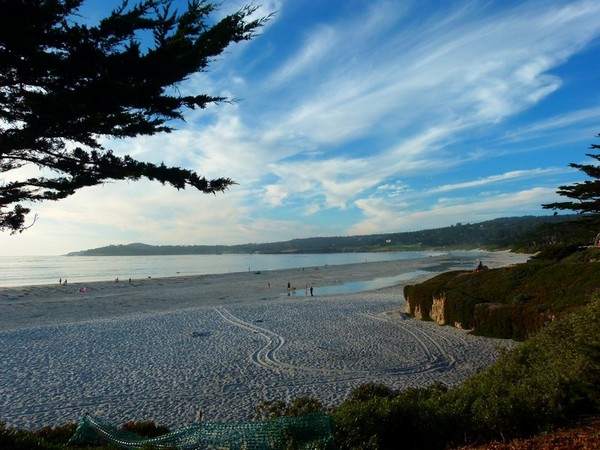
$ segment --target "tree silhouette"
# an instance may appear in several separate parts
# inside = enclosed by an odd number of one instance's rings
[[[582,182],[570,185],[560,186],[557,191],[558,194],[573,200],[573,201],[558,202],[542,205],[543,209],[565,210],[569,210],[581,213],[600,214],[600,164],[582,164],[570,163],[569,166],[577,169],[585,173],[592,180],[586,180]],[[600,154],[589,153],[585,155],[600,163]],[[594,150],[600,150],[600,145],[593,144],[589,147]],[[600,137],[600,134],[596,136]]]
[[[98,142],[101,137],[124,138],[173,131],[167,122],[176,119],[183,120],[183,111],[230,100],[205,94],[181,96],[176,89],[177,85],[194,73],[200,72],[231,43],[251,39],[269,17],[250,20],[257,7],[250,5],[218,21],[209,21],[217,6],[204,0],[189,0],[185,10],[175,10],[169,0],[143,0],[131,6],[126,0],[108,16],[92,26],[81,23],[77,15],[84,0],[0,0],[0,175],[0,231],[20,232],[27,228],[24,221],[30,209],[20,203],[63,199],[79,189],[112,180],[137,180],[143,177],[182,189],[193,187],[204,193],[222,192],[235,182],[229,178],[207,179],[190,170],[135,160],[129,156],[118,156]],[[40,175],[31,177],[21,175],[25,166],[37,167]]]

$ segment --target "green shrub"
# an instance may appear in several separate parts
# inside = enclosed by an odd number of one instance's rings
[[[445,424],[449,422],[440,412],[440,405],[447,392],[447,387],[440,383],[434,383],[428,388],[411,388],[391,396],[374,396],[368,399],[359,401],[348,401],[331,411],[336,427],[336,442],[339,449],[393,449],[442,448],[445,441]]]
[[[322,404],[318,399],[310,397],[300,397],[293,400],[291,404],[286,408],[285,415],[288,416],[301,416],[316,413],[323,412],[326,410]]]
[[[318,399],[310,397],[297,397],[289,404],[288,404],[282,400],[277,399],[264,401],[255,407],[255,411],[254,420],[264,420],[287,416],[299,416],[322,412],[326,411],[323,405]]]
[[[58,444],[66,444],[73,435],[77,427],[76,423],[72,423],[63,426],[51,427],[47,426],[42,428],[34,433],[38,436],[44,441],[49,443]]]
[[[85,448],[89,450],[97,449],[106,450],[117,450],[117,448],[109,445],[100,447],[84,446],[67,446],[66,444],[72,435],[76,427],[74,424],[70,424],[58,427],[44,427],[37,431],[28,431],[7,427],[0,422],[0,449],[5,450],[29,450],[33,449],[42,450],[67,450],[75,448]]]
[[[165,434],[169,432],[169,428],[162,426],[157,426],[154,421],[134,421],[132,420],[123,424],[122,428],[135,434],[147,438],[152,438],[160,436]]]
[[[254,407],[255,412],[254,417],[255,420],[264,420],[276,418],[285,416],[287,407],[288,405],[282,400],[276,399],[274,400],[266,400],[262,402]]]
[[[493,366],[449,393],[447,400],[449,404],[460,404],[461,408],[452,407],[455,411],[461,410],[465,417],[471,418],[471,438],[509,436],[536,432],[540,429],[580,415],[600,412],[600,296],[595,296],[589,305],[581,308],[575,313],[553,323],[512,351],[503,355]]]
[[[355,389],[351,394],[347,400],[349,402],[355,402],[366,401],[375,398],[390,398],[396,396],[398,393],[391,388],[383,384],[379,383],[363,383]]]
[[[557,245],[549,246],[545,248],[532,257],[533,259],[540,260],[550,260],[557,261],[562,260],[572,255],[577,252],[581,252],[584,247],[578,244],[569,244],[567,245]]]

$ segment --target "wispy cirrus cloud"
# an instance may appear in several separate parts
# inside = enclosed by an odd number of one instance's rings
[[[549,168],[545,169],[535,168],[537,169],[520,170],[512,171],[500,174],[463,182],[439,186],[425,191],[424,194],[428,195],[466,189],[479,188],[504,182],[542,177],[552,174],[568,172],[565,168]]]

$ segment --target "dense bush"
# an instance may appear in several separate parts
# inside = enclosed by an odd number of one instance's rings
[[[439,406],[448,389],[441,383],[435,383],[427,388],[411,388],[391,396],[374,396],[364,400],[350,400],[331,411],[336,427],[336,442],[339,449],[385,449],[442,448],[445,441],[444,430],[446,418],[441,415]],[[353,394],[351,398],[361,397]]]
[[[58,427],[45,427],[37,431],[33,432],[6,427],[4,424],[0,423],[0,449],[5,450],[29,450],[33,449],[46,450],[67,450],[75,448],[81,448],[81,446],[66,446],[67,442],[72,436],[76,428],[76,424],[70,424]],[[100,447],[84,446],[88,450],[100,449],[103,450],[117,450],[117,448],[109,445]]]
[[[169,432],[169,428],[162,426],[157,426],[154,421],[132,421],[127,422],[121,427],[124,429],[140,436],[147,438],[152,438],[160,436],[165,434]]]
[[[279,399],[264,401],[255,407],[255,412],[254,419],[261,420],[271,419],[284,416],[299,416],[317,413],[324,412],[325,408],[321,402],[317,399],[312,397],[298,397],[289,404]]]
[[[398,392],[394,390],[386,385],[379,383],[364,383],[354,390],[350,396],[347,401],[350,402],[364,401],[369,400],[375,398],[390,398],[398,395]]]
[[[463,403],[465,417],[470,418],[472,434],[493,437],[535,432],[544,427],[580,415],[600,412],[600,296],[596,295],[589,305],[566,317],[549,325],[516,349],[503,355],[498,362],[484,372],[470,379],[447,396],[448,404]]]
[[[552,260],[557,261],[562,260],[578,252],[580,252],[585,248],[578,244],[570,244],[568,245],[557,245],[549,246],[545,248],[533,256],[532,259],[537,260]]]

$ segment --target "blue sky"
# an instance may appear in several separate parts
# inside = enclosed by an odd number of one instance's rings
[[[1,255],[55,254],[112,244],[139,242],[151,244],[227,244],[276,241],[307,237],[411,231],[511,216],[551,214],[540,205],[558,200],[557,186],[583,180],[583,174],[566,166],[571,162],[591,162],[585,156],[600,130],[600,1],[488,1],[264,0],[258,15],[276,14],[253,41],[232,45],[205,71],[180,85],[181,92],[223,95],[240,101],[189,112],[172,134],[117,141],[106,141],[106,147],[142,160],[191,168],[208,177],[229,176],[239,183],[222,195],[204,195],[190,190],[180,191],[149,181],[109,183],[81,191],[64,201],[32,205],[39,217],[34,227],[17,236],[0,235]],[[91,21],[111,9],[104,0],[87,1],[81,15]],[[224,0],[219,15],[239,9],[245,2]]]

